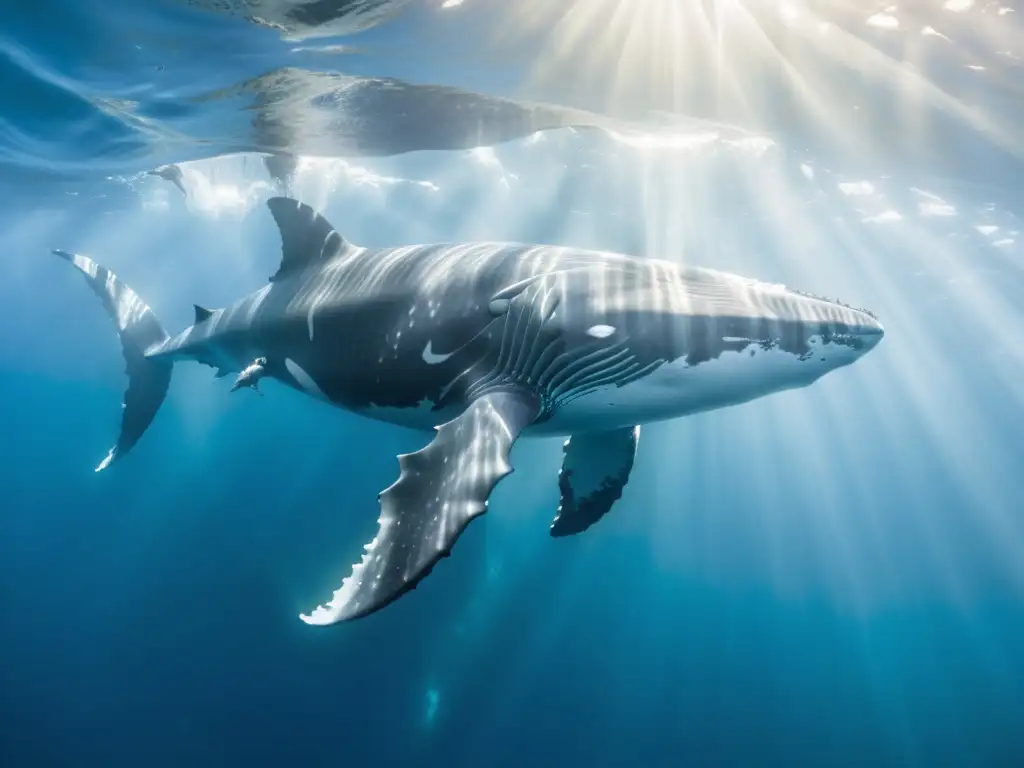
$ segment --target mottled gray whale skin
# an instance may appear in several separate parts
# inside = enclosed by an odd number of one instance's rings
[[[853,363],[881,341],[884,329],[873,314],[833,301],[726,273],[619,254],[550,246],[503,243],[435,244],[369,250],[347,242],[322,216],[295,200],[278,196],[267,201],[282,236],[282,265],[266,286],[228,307],[214,310],[196,307],[196,324],[172,338],[137,295],[107,270],[84,256],[54,251],[82,270],[119,328],[129,378],[120,437],[97,471],[123,457],[143,434],[164,399],[174,361],[192,360],[218,368],[218,377],[241,371],[258,357],[266,359],[261,374],[305,394],[374,419],[436,433],[425,449],[400,457],[400,478],[380,495],[380,530],[330,601],[301,618],[311,624],[330,624],[367,615],[412,589],[452,547],[470,521],[484,512],[492,489],[509,472],[508,453],[519,435],[569,435],[559,482],[561,502],[550,533],[557,537],[584,531],[609,511],[628,481],[643,424],[742,403],[778,391],[807,386],[830,371]]]

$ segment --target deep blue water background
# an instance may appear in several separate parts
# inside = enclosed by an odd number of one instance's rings
[[[489,1],[438,11],[439,3],[413,3],[405,15],[351,37],[284,42],[275,30],[177,2],[0,3],[0,220],[5,264],[0,303],[0,766],[545,765],[1024,766],[1024,492],[1020,491],[1024,363],[1019,141],[1020,83],[1020,16],[986,5],[959,15],[910,3],[899,31],[865,32],[863,13],[822,2],[815,11],[949,95],[974,117],[893,92],[894,79],[867,62],[821,59],[762,8],[755,17],[778,48],[817,77],[817,110],[836,117],[830,134],[784,80],[730,48],[712,71],[691,45],[677,86],[670,94],[637,77],[618,99],[604,98],[618,49],[596,42],[530,78],[531,61],[550,47],[535,29],[497,47],[490,32],[517,28],[517,12]],[[130,457],[100,476],[91,471],[114,439],[124,385],[123,360],[108,319],[76,274],[47,254],[52,246],[91,254],[131,285],[172,331],[191,323],[193,303],[218,307],[262,285],[278,264],[280,241],[262,201],[276,189],[257,157],[218,154],[282,150],[343,158],[301,161],[291,192],[319,207],[348,239],[367,246],[479,238],[561,243],[677,259],[787,283],[874,309],[886,326],[886,340],[870,355],[809,388],[643,430],[634,474],[615,511],[585,535],[555,542],[546,532],[556,507],[561,440],[521,441],[485,516],[416,591],[369,619],[322,629],[296,619],[335,589],[376,529],[376,494],[395,479],[398,454],[420,448],[423,436],[333,410],[269,383],[264,397],[233,393],[204,366],[177,366],[167,403]],[[333,72],[468,89],[437,110],[437,91],[346,104],[321,95],[267,110],[296,87],[210,97],[284,66],[305,81]],[[592,113],[548,111],[522,129],[514,111],[487,111],[474,93],[555,102]],[[746,114],[706,86],[729,67],[757,108]],[[142,170],[183,161],[188,197]],[[563,128],[533,135],[548,124],[601,125],[611,133]],[[951,39],[916,35],[925,22]],[[359,49],[342,55],[321,49],[338,43]]]

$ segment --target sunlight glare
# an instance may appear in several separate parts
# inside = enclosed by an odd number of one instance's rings
[[[946,61],[977,71],[997,69],[1001,85],[1019,94],[1024,91],[1019,62],[1020,30],[1009,23],[1010,7],[977,6],[972,0],[948,0],[945,4],[916,0],[898,5],[876,4],[867,8],[841,0],[824,0],[814,4],[793,0],[708,0],[690,3],[673,0],[526,0],[501,6],[508,23],[498,24],[497,42],[514,45],[533,37],[542,47],[524,90],[599,108],[622,118],[644,110],[699,114],[746,125],[772,125],[798,111],[820,131],[851,150],[870,156],[867,138],[886,100],[867,98],[871,92],[891,93],[897,104],[899,124],[892,127],[906,135],[920,134],[939,115],[981,135],[1006,151],[1024,158],[1024,145],[1011,110],[980,104],[959,82],[937,79]]]

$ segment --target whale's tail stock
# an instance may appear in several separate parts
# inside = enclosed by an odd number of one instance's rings
[[[129,380],[124,400],[121,428],[116,443],[96,469],[100,472],[128,453],[149,426],[165,397],[171,377],[172,361],[166,358],[147,356],[147,352],[167,341],[169,336],[151,310],[134,291],[107,269],[85,256],[54,249],[54,254],[64,259],[80,270],[117,327]]]

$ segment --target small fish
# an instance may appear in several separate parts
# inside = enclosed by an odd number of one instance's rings
[[[258,382],[266,373],[267,360],[265,356],[257,358],[241,372],[230,390],[232,392],[242,387],[249,387],[262,396],[262,392],[258,389]]]

